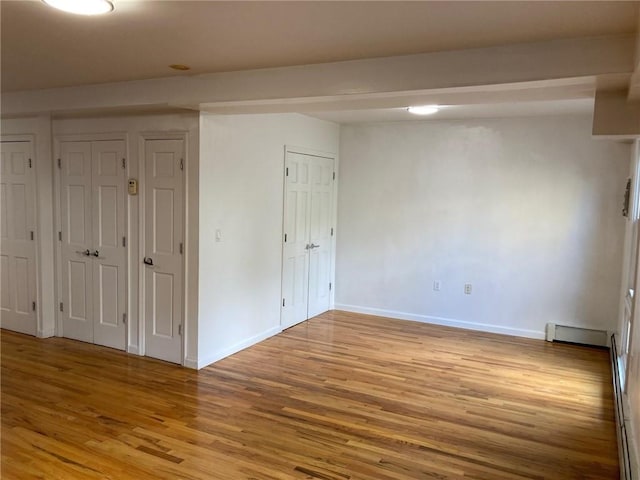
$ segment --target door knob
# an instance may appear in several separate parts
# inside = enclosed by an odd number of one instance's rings
[[[145,265],[152,266],[154,265],[153,260],[152,258],[148,257],[144,257],[143,262]]]
[[[97,258],[98,256],[99,258],[99,252],[100,251],[96,250],[92,253],[93,256]]]
[[[320,245],[316,245],[312,243],[311,243],[309,247],[311,249],[317,248],[321,246]]]

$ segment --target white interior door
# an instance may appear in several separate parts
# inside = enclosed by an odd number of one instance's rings
[[[125,186],[124,141],[97,141],[92,143],[91,153],[92,157],[92,234],[93,303],[94,343],[124,350],[126,337],[125,322],[126,302],[125,276],[126,262],[124,237],[125,227]]]
[[[332,210],[334,159],[313,157],[311,168],[311,195],[309,236],[310,242],[308,312],[308,318],[311,318],[330,309],[332,233]]]
[[[122,242],[125,227],[124,186],[125,181],[123,164],[125,145],[123,141],[67,141],[60,144],[61,238],[62,302],[60,307],[62,320],[62,333],[65,337],[125,350],[126,332],[124,320],[126,294],[125,281],[126,258],[125,247]]]
[[[0,174],[0,307],[1,327],[32,335],[36,334],[37,327],[36,306],[36,284],[35,280],[36,260],[35,233],[35,176],[33,172],[32,151],[32,142],[5,142],[1,143]]]
[[[287,152],[285,167],[284,235],[283,242],[282,295],[281,324],[282,328],[288,328],[309,318],[307,314],[308,304],[309,252],[309,233],[310,221],[309,210],[311,195],[311,161],[312,157],[296,153]]]
[[[62,333],[64,337],[93,343],[92,262],[93,243],[92,239],[91,176],[91,142],[62,142],[60,146],[60,169],[61,239],[62,301],[60,308],[62,323]]]
[[[291,152],[287,152],[285,164],[285,189],[282,288],[281,327],[287,328],[328,310],[330,306],[330,282],[332,239],[332,211],[334,159]]]
[[[144,261],[144,311],[146,355],[176,363],[181,363],[182,353],[183,269],[184,196],[183,163],[184,148],[182,140],[146,140],[145,145],[145,166]]]

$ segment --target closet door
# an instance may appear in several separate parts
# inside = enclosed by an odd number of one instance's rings
[[[307,319],[308,295],[309,253],[309,211],[311,192],[310,164],[312,157],[295,153],[287,153],[285,168],[284,232],[283,244],[282,293],[281,328],[288,328]]]
[[[2,328],[32,335],[36,334],[37,327],[36,306],[36,285],[35,278],[36,264],[35,231],[35,176],[33,171],[32,150],[32,142],[3,142],[0,149],[0,315]]]
[[[62,301],[60,307],[60,313],[62,320],[62,336],[87,342],[93,342],[93,276],[92,205],[91,142],[62,142],[60,146],[60,171],[61,215]]]
[[[126,334],[124,319],[126,295],[125,282],[126,257],[123,241],[125,226],[124,158],[125,146],[123,141],[68,141],[60,144],[60,166],[62,270],[62,301],[60,307],[62,319],[62,333],[65,337],[125,350]]]
[[[328,310],[330,305],[330,272],[331,268],[333,176],[334,159],[292,152],[287,152],[285,163],[285,185],[282,282],[281,327],[287,328]]]
[[[143,261],[144,271],[144,296],[145,354],[152,357],[181,364],[182,353],[183,272],[184,204],[184,146],[182,140],[146,140],[145,145],[145,195],[144,234],[145,256]]]
[[[92,141],[92,246],[93,291],[92,295],[94,332],[93,343],[125,350],[125,302],[126,298],[125,281],[126,264],[124,235],[125,229],[125,186],[124,141]]]
[[[311,171],[311,194],[309,240],[310,245],[309,256],[309,284],[307,317],[311,318],[328,310],[330,306],[331,275],[333,183],[334,159],[315,157],[312,162]]]

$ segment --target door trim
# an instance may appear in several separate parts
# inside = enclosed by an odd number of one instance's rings
[[[278,301],[280,305],[280,320],[279,325],[282,329],[282,309],[283,287],[284,271],[283,267],[284,255],[284,239],[285,217],[284,219],[286,196],[286,168],[287,154],[292,153],[324,158],[333,160],[334,166],[334,171],[336,175],[333,185],[331,223],[333,224],[334,232],[331,243],[330,258],[330,276],[332,287],[330,294],[329,309],[332,310],[335,306],[335,281],[336,247],[336,240],[338,232],[337,223],[338,187],[339,177],[338,173],[339,167],[339,154],[300,146],[284,144],[284,148],[282,166],[282,184],[281,249],[280,266],[281,264],[280,279],[281,286],[280,295]]]
[[[186,366],[186,339],[190,332],[187,320],[187,298],[188,282],[187,278],[188,240],[188,185],[187,181],[189,169],[188,131],[149,131],[140,133],[138,145],[138,174],[139,220],[143,219],[146,213],[145,197],[146,189],[144,178],[146,170],[146,142],[154,140],[177,140],[182,141],[184,158],[183,183],[183,216],[182,233],[183,243],[182,266],[182,303],[181,307],[182,321],[182,327],[180,360],[180,365]],[[139,223],[137,268],[138,272],[138,321],[139,355],[146,356],[145,295],[145,270],[140,265],[145,255],[145,230],[141,221]]]
[[[54,236],[55,252],[54,258],[55,280],[54,292],[56,300],[55,309],[55,336],[63,338],[63,320],[58,306],[63,301],[62,296],[62,250],[61,243],[58,239],[58,232],[62,232],[61,185],[61,170],[57,165],[61,150],[61,143],[66,142],[123,141],[126,161],[125,180],[130,176],[131,168],[128,133],[114,133],[74,134],[53,135],[53,155],[52,159],[53,177]],[[127,318],[130,318],[129,308],[130,286],[128,273],[131,267],[131,259],[127,248],[125,254],[125,307]],[[128,199],[125,199],[124,219],[126,237],[130,239]],[[129,321],[125,329],[125,351],[128,351],[129,339]],[[123,187],[123,192],[127,192],[126,183]]]

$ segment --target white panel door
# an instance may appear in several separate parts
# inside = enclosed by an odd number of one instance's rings
[[[285,165],[284,234],[282,280],[282,295],[281,324],[282,328],[288,328],[307,319],[308,299],[309,257],[309,234],[310,220],[309,211],[311,195],[311,156],[288,152]]]
[[[330,275],[331,271],[333,175],[334,159],[291,152],[287,152],[285,166],[284,241],[283,248],[281,327],[287,328],[328,310],[330,306]]]
[[[35,176],[33,172],[32,151],[32,142],[5,142],[1,143],[0,174],[0,307],[1,327],[32,335],[36,334],[37,327],[36,308],[36,284],[35,280],[36,260],[35,237]]]
[[[144,311],[146,355],[175,363],[181,363],[182,351],[183,269],[182,249],[184,228],[183,140],[146,140],[145,145],[145,194],[144,233],[145,237],[144,278]]]
[[[124,189],[125,181],[123,163],[125,145],[123,141],[67,141],[60,144],[61,250],[62,302],[61,306],[62,334],[65,337],[125,350],[126,334],[124,322],[125,304],[125,270],[126,266],[125,249],[122,243],[125,228]]]
[[[62,303],[60,307],[62,320],[62,333],[65,337],[93,343],[92,267],[92,246],[91,175],[91,142],[63,142],[60,147],[60,168],[61,218],[62,244],[61,249],[62,267]]]
[[[330,309],[331,254],[332,250],[332,217],[333,179],[334,163],[333,159],[313,157],[311,169],[311,197],[309,239],[310,246],[309,271],[308,318],[311,318]]]
[[[92,301],[93,305],[94,343],[124,350],[126,336],[124,316],[126,309],[125,271],[126,267],[125,246],[123,241],[125,229],[125,186],[124,141],[94,141],[92,145],[92,249],[93,288]]]

